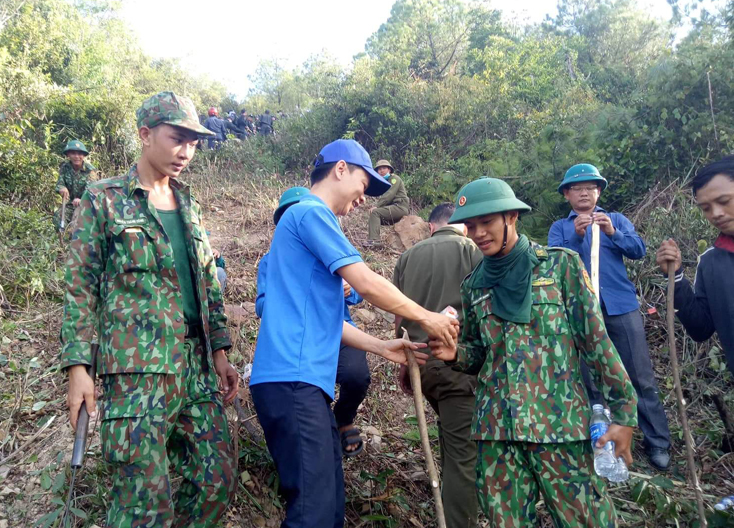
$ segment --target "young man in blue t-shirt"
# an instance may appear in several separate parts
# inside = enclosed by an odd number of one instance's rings
[[[356,456],[363,450],[364,444],[359,431],[353,424],[358,408],[365,399],[371,380],[365,351],[345,345],[341,345],[339,355],[336,382],[340,387],[340,395],[334,406],[333,410],[340,435],[343,454],[348,457]],[[275,226],[286,210],[311,192],[305,187],[292,187],[284,192],[274,213],[273,218]],[[268,253],[259,260],[257,276],[257,295],[255,304],[256,316],[262,317],[266,291]],[[343,280],[344,294],[344,321],[356,327],[351,317],[349,307],[360,303],[364,299]]]
[[[343,278],[365,299],[384,310],[418,322],[430,336],[451,344],[457,335],[457,322],[449,317],[427,311],[400,293],[390,282],[373,272],[364,264],[359,253],[345,237],[336,218],[345,215],[364,201],[364,195],[379,196],[391,186],[374,171],[368,153],[354,140],[337,140],[324,147],[315,162],[311,178],[311,193],[289,208],[280,219],[275,231],[268,258],[268,282],[250,387],[255,407],[280,478],[280,489],[287,503],[287,512],[283,527],[315,528],[342,527],[344,523],[344,487],[339,434],[330,405],[333,398],[340,344],[351,346],[402,364],[406,362],[404,347],[419,348],[403,340],[380,341],[343,321]]]

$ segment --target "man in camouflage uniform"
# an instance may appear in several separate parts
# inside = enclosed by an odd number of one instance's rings
[[[96,177],[96,168],[85,159],[89,153],[84,144],[78,140],[70,140],[62,152],[68,158],[59,166],[59,177],[55,189],[68,203],[65,212],[65,226],[70,226],[73,215],[79,205],[82,196],[88,185]],[[53,220],[57,229],[61,229],[61,207],[55,212]]]
[[[368,247],[372,247],[380,244],[380,226],[383,224],[394,224],[409,214],[409,208],[410,202],[403,181],[396,175],[391,173],[395,170],[387,160],[379,160],[375,168],[379,175],[388,180],[391,184],[390,189],[382,195],[371,209],[368,224],[368,239],[363,246]]]
[[[597,445],[615,440],[617,453],[631,463],[632,427],[637,424],[636,394],[614,346],[607,335],[601,311],[582,262],[576,253],[562,248],[547,248],[532,244],[515,230],[519,213],[530,210],[503,180],[484,178],[465,185],[459,193],[451,223],[464,222],[469,235],[485,256],[482,262],[464,281],[461,288],[464,323],[458,349],[433,345],[434,355],[454,365],[456,369],[479,377],[471,437],[478,442],[477,485],[480,505],[494,527],[528,527],[537,525],[536,503],[541,493],[557,527],[616,527],[615,510],[602,480],[593,471],[593,451],[589,438],[590,410],[579,363],[584,357],[612,412],[613,423]]]
[[[124,175],[91,184],[81,198],[78,227],[73,232],[66,272],[67,289],[62,330],[61,368],[69,372],[68,404],[73,428],[83,400],[93,419],[96,415],[93,382],[86,370],[93,360],[90,346],[95,338],[100,342],[96,365],[104,388],[100,432],[103,458],[111,465],[113,480],[106,525],[110,527],[213,527],[225,510],[236,485],[235,464],[223,405],[237,394],[238,376],[224,353],[231,346],[212,252],[201,219],[201,210],[187,186],[177,178],[194,155],[198,134],[211,134],[199,124],[191,100],[164,91],[146,100],[136,114],[142,146],[141,159]],[[183,479],[177,493],[172,496],[169,466]],[[226,394],[223,399],[216,382],[219,375]]]

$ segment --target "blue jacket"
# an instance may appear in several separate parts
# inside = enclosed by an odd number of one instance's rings
[[[609,315],[620,315],[639,309],[635,287],[629,279],[623,257],[635,260],[643,258],[647,252],[644,242],[636,232],[632,223],[622,213],[609,213],[597,206],[594,211],[608,214],[616,231],[611,237],[601,232],[599,275],[602,302]],[[548,235],[548,246],[568,248],[579,253],[588,271],[591,271],[590,259],[591,247],[591,225],[587,229],[586,235],[582,238],[575,233],[574,221],[578,214],[572,210],[567,218],[553,222]]]
[[[265,295],[265,291],[267,276],[267,264],[268,254],[264,254],[258,265],[257,282],[257,294],[255,306],[257,316],[261,318],[264,309]],[[349,307],[361,303],[363,299],[353,288],[350,294],[345,298],[344,313],[344,321],[356,327],[351,317]]]
[[[222,141],[226,141],[227,128],[223,120],[222,120],[216,116],[210,116],[204,123],[204,127],[215,133],[215,139]]]

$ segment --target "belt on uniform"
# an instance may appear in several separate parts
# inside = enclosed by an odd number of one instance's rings
[[[194,324],[192,325],[186,324],[185,327],[186,332],[185,337],[188,338],[199,338],[203,337],[203,330],[202,325],[198,324]]]

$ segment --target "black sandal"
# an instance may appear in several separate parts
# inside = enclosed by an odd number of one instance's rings
[[[353,427],[340,433],[343,456],[348,457],[354,457],[363,451],[364,445],[363,439],[361,438],[359,428]],[[346,448],[353,445],[359,445],[356,449],[350,451]]]

